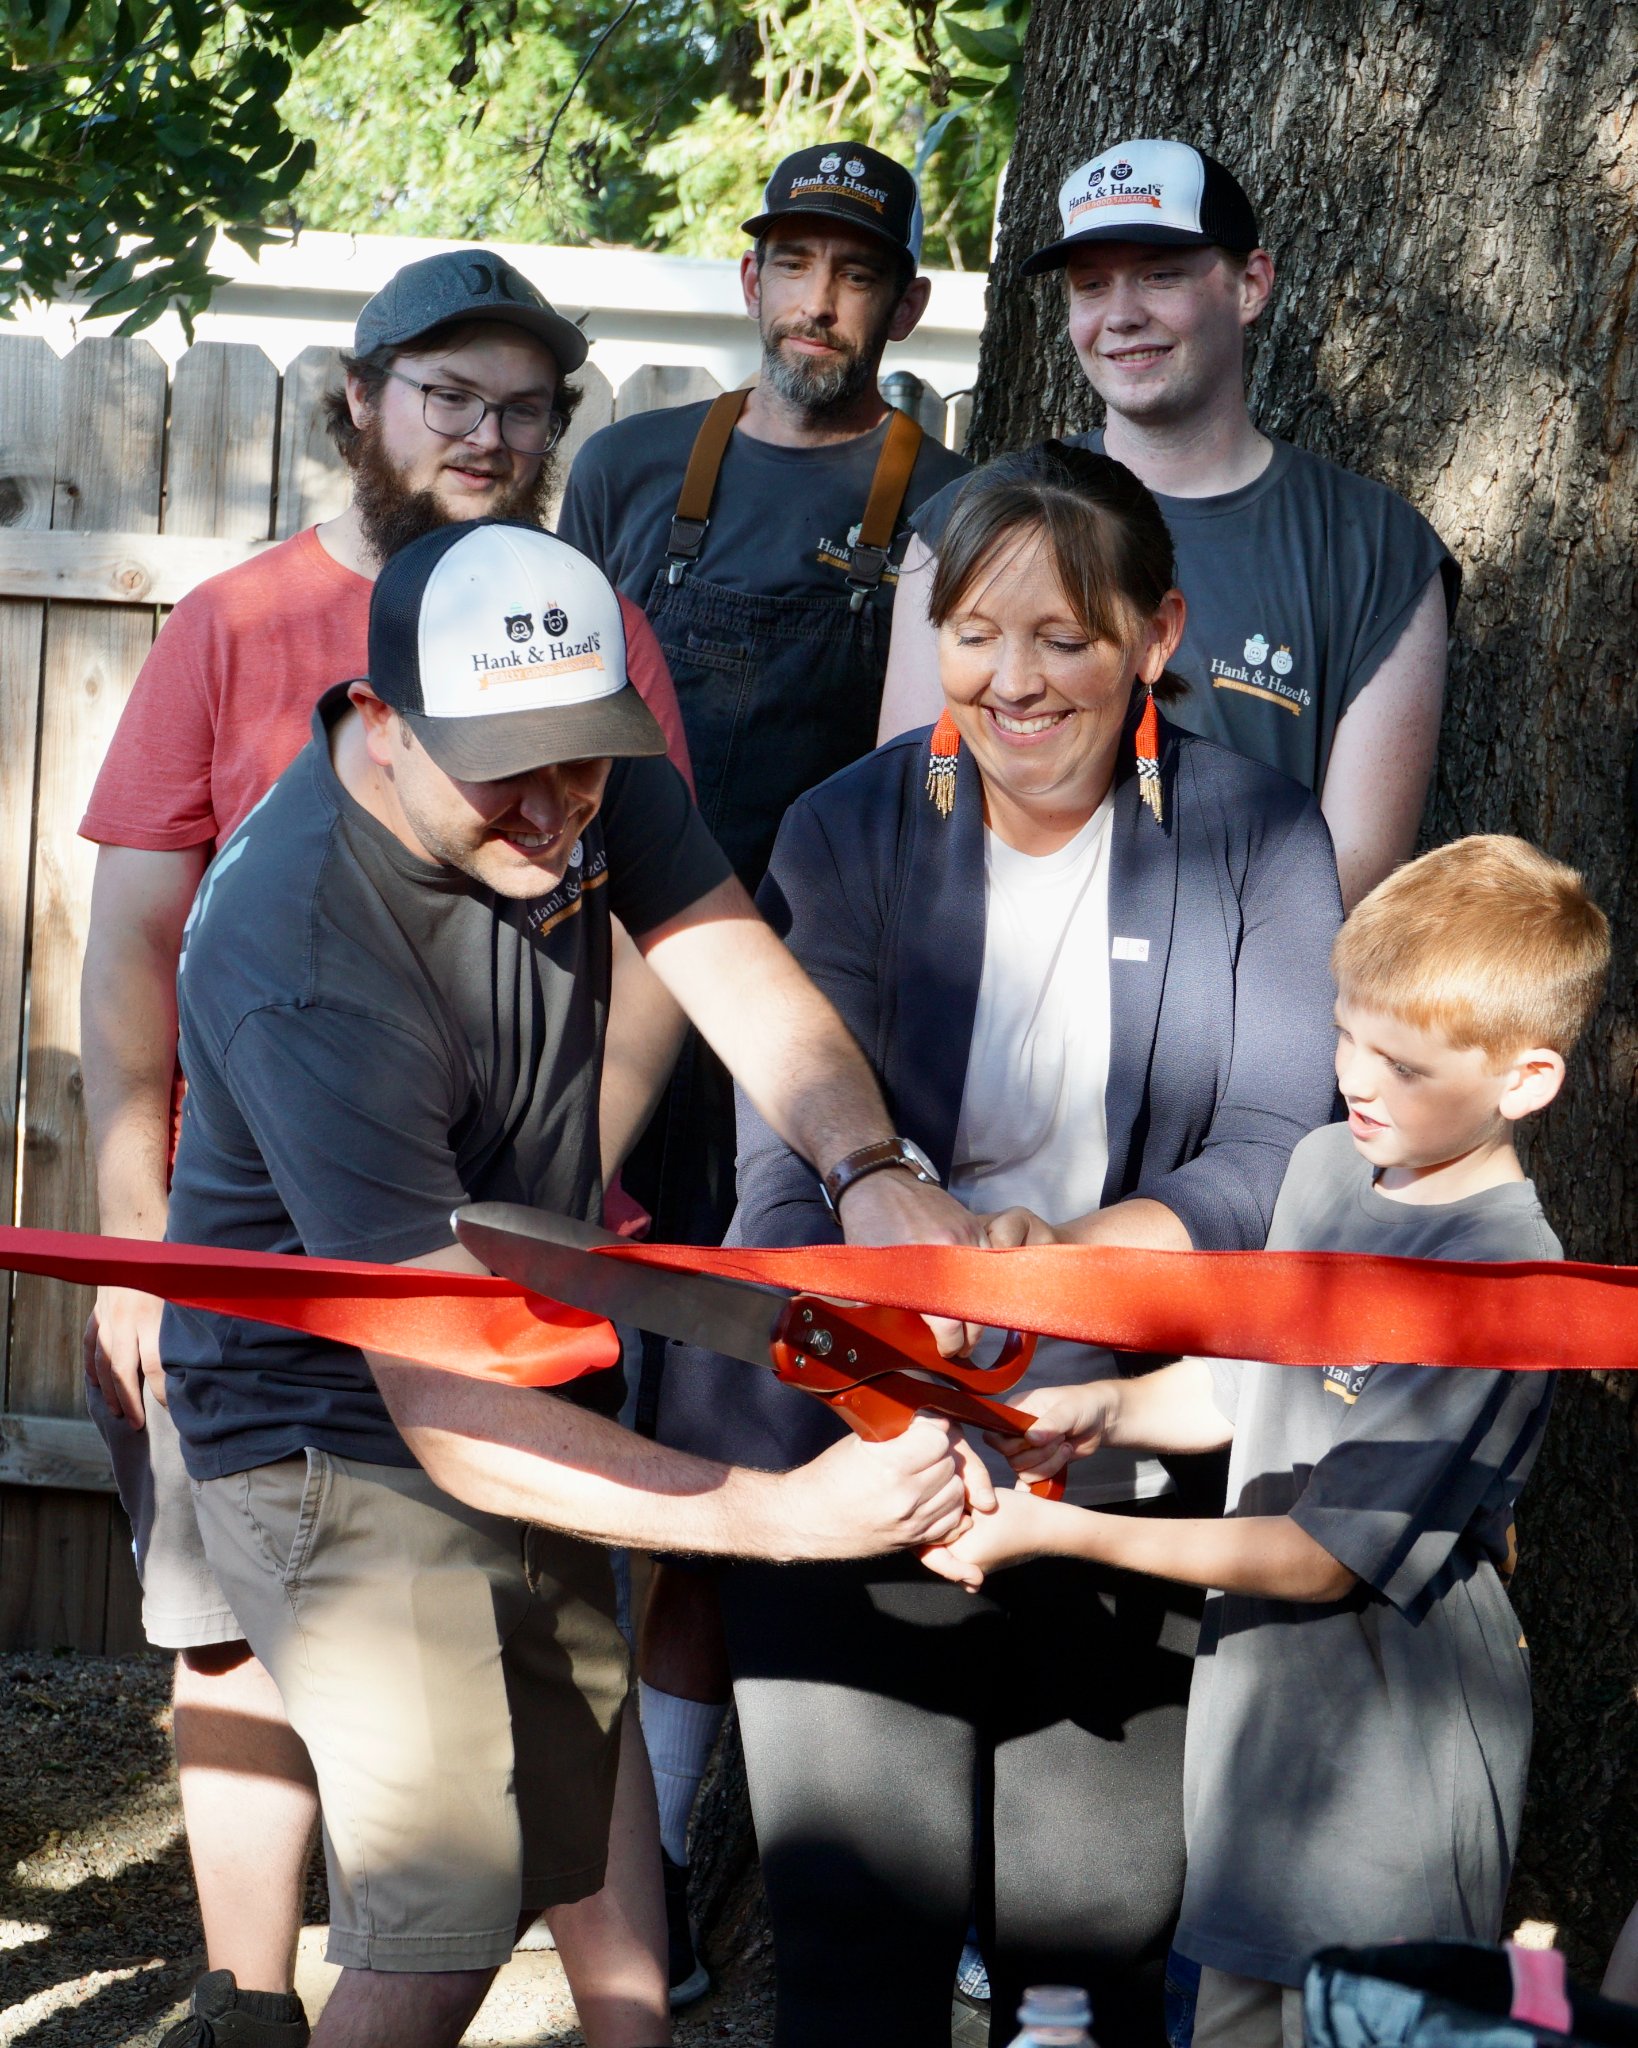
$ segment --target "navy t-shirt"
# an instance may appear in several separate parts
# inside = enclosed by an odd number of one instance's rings
[[[889,420],[865,434],[806,448],[770,443],[736,429],[724,454],[697,573],[708,584],[763,597],[846,597],[850,530],[863,518]],[[558,534],[593,559],[628,598],[644,607],[665,560],[672,518],[693,444],[708,408],[704,402],[632,416],[595,433],[576,456],[557,523]],[[971,468],[966,459],[926,435],[920,445],[890,548],[890,564],[872,602],[884,610],[891,602],[915,507]]]
[[[618,761],[564,881],[544,899],[503,899],[450,868],[419,859],[343,790],[330,761],[329,731],[348,707],[343,687],[320,700],[311,742],[227,842],[203,881],[189,922],[178,979],[181,1059],[188,1084],[166,1233],[172,1241],[395,1264],[449,1245],[451,1209],[475,1199],[521,1202],[592,1220],[602,1203],[596,1118],[611,961],[610,911],[636,935],[660,926],[715,887],[730,872],[676,772],[664,758]],[[413,1465],[357,1349],[234,1318],[167,1307],[161,1337],[170,1404],[194,1478],[223,1476],[316,1448],[374,1463]]]

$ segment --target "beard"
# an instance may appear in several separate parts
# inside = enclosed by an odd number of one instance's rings
[[[350,452],[354,501],[366,546],[380,564],[410,542],[459,519],[430,488],[409,489],[404,472],[386,451],[378,422],[371,417],[360,430]],[[543,527],[555,480],[555,463],[547,459],[531,482],[504,488],[480,516],[524,519]]]
[[[812,421],[834,412],[845,411],[867,390],[874,386],[882,348],[885,344],[887,320],[882,320],[880,331],[870,337],[864,347],[856,350],[831,333],[799,319],[786,320],[763,333],[763,380],[787,402]],[[784,356],[779,344],[788,337],[821,341],[839,352],[833,361]]]

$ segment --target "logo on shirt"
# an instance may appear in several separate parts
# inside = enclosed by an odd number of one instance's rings
[[[828,537],[821,538],[817,545],[815,559],[819,565],[847,573],[851,571],[851,550],[858,542],[860,527],[856,523],[849,531],[845,541],[840,542]],[[884,566],[880,588],[890,589],[897,585],[899,574],[899,565],[891,560]],[[892,547],[902,553],[902,544],[907,538],[909,529],[905,528],[894,536]]]
[[[1276,705],[1299,718],[1314,702],[1309,688],[1290,681],[1296,662],[1289,643],[1282,643],[1272,651],[1265,633],[1256,630],[1244,640],[1240,663],[1213,655],[1208,663],[1212,689],[1231,690]]]
[[[1372,1365],[1353,1367],[1331,1365],[1321,1369],[1325,1392],[1338,1397],[1351,1407],[1362,1393],[1376,1368]]]
[[[534,630],[532,613],[520,612],[505,616],[505,629],[509,639],[515,642],[525,642],[529,640]]]
[[[529,906],[524,918],[525,928],[538,941],[568,919],[580,913],[585,892],[605,884],[608,878],[606,850],[599,845],[588,860],[583,841],[577,841],[570,854],[564,878],[548,895]]]

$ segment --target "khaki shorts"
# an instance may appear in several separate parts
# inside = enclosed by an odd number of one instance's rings
[[[602,1887],[628,1666],[626,1648],[613,1621],[613,1576],[602,1548],[471,1509],[439,1491],[421,1470],[374,1465],[311,1449],[303,1456],[193,1486],[207,1552],[252,1646],[273,1677],[318,1775],[331,1903],[330,1962],[371,1971],[446,1972],[496,1967],[510,1956],[520,1912],[586,1897]]]
[[[142,1621],[147,1640],[156,1647],[181,1650],[241,1641],[244,1635],[206,1557],[178,1434],[166,1409],[144,1388],[146,1428],[135,1429],[108,1408],[98,1388],[86,1381],[87,1409],[107,1445],[119,1495],[132,1527],[134,1560],[142,1589]]]

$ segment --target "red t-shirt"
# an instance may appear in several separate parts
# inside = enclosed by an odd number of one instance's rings
[[[371,581],[333,559],[311,528],[198,586],[174,608],[141,669],[90,797],[79,834],[92,841],[152,851],[180,850],[225,839],[308,741],[315,702],[328,686],[365,674]],[[665,732],[669,756],[693,786],[686,741],[674,687],[657,640],[640,609],[621,596],[629,676]]]

